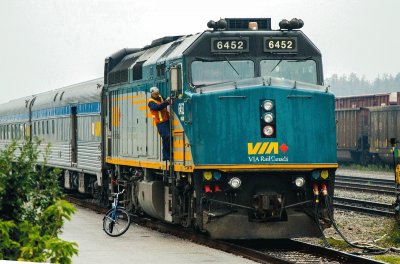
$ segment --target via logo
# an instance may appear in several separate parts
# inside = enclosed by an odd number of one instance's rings
[[[248,146],[248,155],[252,155],[275,154],[275,155],[279,154],[279,151],[283,152],[283,154],[285,154],[289,148],[285,143],[281,143],[280,147],[278,142],[256,142],[255,144],[249,141]]]

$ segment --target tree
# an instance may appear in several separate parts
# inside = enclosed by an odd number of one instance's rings
[[[27,140],[21,143],[14,142],[0,152],[0,259],[18,260],[42,262],[49,260],[53,263],[71,263],[71,257],[78,252],[76,243],[61,240],[58,236],[63,226],[65,219],[69,220],[76,209],[69,203],[62,199],[62,191],[58,183],[60,171],[46,167],[46,158],[49,152],[41,153],[37,150],[40,142],[31,142]],[[37,165],[38,155],[44,155],[45,162],[41,165]]]
[[[394,77],[390,74],[385,73],[376,77],[373,81],[366,80],[365,76],[359,77],[355,73],[351,73],[348,75],[343,74],[339,78],[338,74],[334,74],[330,77],[325,79],[326,84],[330,85],[333,93],[337,96],[359,95],[370,94],[387,93],[392,92],[396,92],[400,91],[400,72]]]

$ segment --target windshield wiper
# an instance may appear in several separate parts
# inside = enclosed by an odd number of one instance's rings
[[[240,74],[239,73],[234,67],[226,56],[225,57],[225,58],[228,63],[231,67],[236,73],[240,78]]]
[[[270,72],[273,72],[277,67],[283,60],[284,59],[280,59],[276,65],[274,66]]]

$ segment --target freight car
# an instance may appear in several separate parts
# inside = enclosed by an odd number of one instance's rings
[[[391,93],[373,94],[350,96],[336,97],[335,102],[335,109],[342,109],[359,108],[364,107],[383,106],[396,105],[400,105],[400,92],[389,92]]]
[[[123,49],[105,59],[104,78],[22,99],[0,106],[0,128],[3,132],[0,137],[2,148],[12,140],[25,140],[22,135],[37,136],[53,144],[48,166],[63,168],[63,181],[64,187],[93,195],[99,199],[111,197],[115,180],[123,184],[127,190],[126,202],[131,210],[168,222],[198,229],[208,233],[214,238],[237,239],[262,238],[283,238],[320,235],[321,222],[329,224],[326,214],[332,203],[334,180],[336,167],[334,97],[323,85],[321,53],[299,28],[304,24],[301,20],[281,21],[279,30],[271,30],[271,20],[267,18],[231,19],[208,22],[208,30],[194,35],[165,37],[154,41],[147,47],[136,49]],[[150,96],[149,88],[156,85],[164,98],[168,96],[174,99],[170,109],[171,129],[171,161],[163,161],[160,138],[147,105]],[[319,199],[327,199],[327,203],[319,203]]]
[[[358,163],[364,165],[371,163],[376,163],[392,165],[390,140],[393,138],[400,138],[400,108],[398,104],[398,92],[395,93],[337,98],[336,103],[337,137],[337,154],[339,162],[348,163]]]

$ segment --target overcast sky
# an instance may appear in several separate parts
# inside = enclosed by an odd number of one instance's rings
[[[206,25],[209,20],[217,20],[221,17],[272,17],[272,28],[277,30],[280,19],[302,18],[305,23],[303,30],[322,52],[325,77],[329,77],[334,73],[340,74],[353,72],[372,80],[379,74],[385,73],[396,74],[400,71],[400,43],[399,24],[400,0],[324,0],[249,0],[243,1],[221,0],[180,1],[150,0],[0,0],[0,50],[2,59],[0,65],[0,103],[21,97],[100,77],[102,77],[104,58],[124,47],[137,48],[150,44],[152,40],[163,36],[193,34],[207,29]]]

